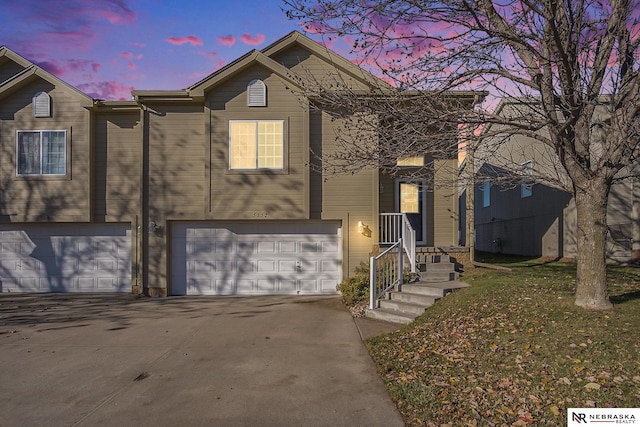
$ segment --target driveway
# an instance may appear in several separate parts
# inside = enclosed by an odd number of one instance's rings
[[[0,294],[0,426],[385,426],[403,426],[402,421],[362,342],[354,321],[336,296],[323,297],[172,297],[160,299],[137,298],[130,295],[42,294]]]

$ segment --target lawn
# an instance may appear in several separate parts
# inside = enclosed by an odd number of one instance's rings
[[[371,354],[408,426],[487,426],[566,425],[567,408],[588,407],[640,407],[640,269],[611,267],[608,272],[609,290],[615,309],[605,312],[590,312],[574,306],[575,264],[510,258],[501,260],[512,272],[477,268],[465,272],[462,280],[472,285],[442,299],[414,322],[394,334],[375,338],[367,342]]]

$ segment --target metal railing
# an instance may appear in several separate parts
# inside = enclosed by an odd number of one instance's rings
[[[381,245],[394,244],[402,240],[403,249],[406,253],[409,260],[410,268],[412,273],[416,273],[416,234],[407,217],[404,213],[380,213],[380,234],[379,242]]]
[[[370,301],[369,308],[372,310],[378,308],[378,300],[394,287],[402,285],[403,281],[403,263],[404,259],[403,244],[402,237],[397,242],[388,248],[378,256],[370,258]]]

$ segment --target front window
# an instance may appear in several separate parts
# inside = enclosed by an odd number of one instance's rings
[[[229,122],[229,169],[284,169],[284,120],[239,120]]]
[[[66,131],[17,131],[17,176],[40,175],[66,175]]]

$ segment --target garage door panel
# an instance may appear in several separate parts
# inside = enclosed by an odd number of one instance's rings
[[[0,292],[124,292],[131,291],[131,228],[129,224],[2,224],[0,234],[0,245],[3,253],[0,259]]]
[[[336,293],[336,286],[341,280],[341,260],[340,227],[339,222],[279,223],[183,223],[177,222],[173,224],[172,247],[173,256],[171,294],[253,294]],[[211,263],[213,269],[191,268],[192,264]],[[198,251],[186,249],[190,245],[197,245]],[[198,286],[192,285],[192,280],[199,280]],[[213,285],[202,285],[209,279]],[[332,284],[329,288],[325,282]]]

